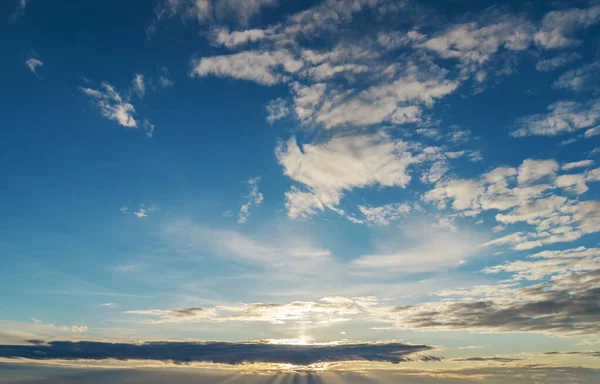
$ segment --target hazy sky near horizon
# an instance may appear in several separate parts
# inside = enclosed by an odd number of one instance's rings
[[[401,363],[384,369],[410,371],[412,381],[421,368],[432,375],[418,380],[501,378],[526,372],[545,377],[559,366],[577,383],[597,379],[600,338],[600,3],[598,1],[156,0],[156,1],[4,1],[0,4],[0,33],[4,37],[0,63],[1,173],[3,176],[0,201],[0,363],[21,374],[29,369],[29,359],[43,360],[44,365],[87,358],[238,364],[243,361],[292,364],[365,360],[366,364]],[[196,357],[186,360],[180,342],[212,341],[190,347]],[[402,362],[444,357],[444,362]],[[459,378],[450,374],[455,368],[470,372]],[[391,381],[387,372],[372,382]]]

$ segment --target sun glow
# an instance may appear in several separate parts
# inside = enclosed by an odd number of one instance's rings
[[[267,339],[266,341],[271,344],[282,345],[311,345],[314,343],[311,343],[309,338],[284,338],[282,339]]]

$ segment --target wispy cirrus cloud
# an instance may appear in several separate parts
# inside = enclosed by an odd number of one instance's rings
[[[259,192],[259,188],[258,186],[261,179],[259,175],[259,177],[252,178],[247,181],[250,191],[244,198],[246,202],[241,206],[238,215],[238,223],[246,223],[250,215],[250,208],[254,206],[259,206],[263,201],[263,194]]]
[[[82,87],[80,88],[83,93],[91,99],[92,105],[99,109],[102,115],[108,119],[116,122],[120,125],[127,128],[137,128],[141,127],[146,133],[147,137],[152,137],[154,130],[154,125],[147,119],[140,120],[136,119],[136,112],[134,107],[128,99],[122,96],[112,85],[107,82],[103,82],[100,88]],[[134,82],[134,86],[137,93],[143,96],[143,82],[142,77],[138,83]]]
[[[38,75],[37,70],[38,69],[44,66],[44,63],[39,59],[35,57],[31,57],[25,61],[25,65],[29,68],[29,70],[37,76]]]

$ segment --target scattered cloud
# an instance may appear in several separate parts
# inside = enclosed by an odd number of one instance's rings
[[[270,102],[269,103],[266,108],[268,116],[267,117],[267,121],[271,124],[279,120],[281,120],[289,116],[290,112],[289,107],[286,102],[282,99],[277,99]]]
[[[563,53],[550,58],[544,59],[539,60],[536,64],[536,70],[544,72],[550,72],[562,67],[566,66],[582,58],[580,54],[572,52],[574,53]]]
[[[377,207],[371,207],[359,205],[358,207],[361,213],[365,216],[365,220],[374,224],[381,225],[389,225],[391,221],[397,220],[407,215],[411,211],[411,207],[409,203],[393,203]]]
[[[121,212],[125,214],[129,214],[130,213],[140,219],[148,217],[151,213],[158,210],[157,206],[146,207],[142,203],[137,209],[136,211],[131,210],[133,211],[130,212],[129,207],[123,205],[120,209]]]
[[[146,88],[146,86],[144,80],[144,75],[140,74],[135,74],[135,75],[132,82],[132,89],[135,95],[136,94],[139,98],[143,98],[145,94]]]
[[[260,176],[258,177],[252,178],[247,181],[250,190],[249,194],[244,196],[246,202],[241,206],[238,215],[238,223],[246,223],[250,215],[250,208],[253,206],[258,206],[262,203],[263,199],[263,194],[259,192],[258,185],[260,181]]]
[[[589,167],[594,165],[594,161],[592,160],[583,160],[581,161],[572,162],[564,164],[563,163],[562,169],[565,170],[570,170],[578,168],[584,168]]]
[[[512,131],[511,135],[515,137],[536,136],[554,136],[584,129],[592,128],[596,125],[600,124],[600,99],[592,99],[585,102],[561,101],[551,104],[548,108],[548,113],[530,115],[520,119],[517,123],[518,128]]]
[[[565,89],[573,91],[578,91],[591,90],[596,91],[597,87],[600,83],[600,61],[597,61],[591,64],[585,65],[579,68],[568,71],[561,75],[552,85],[555,88]]]
[[[40,60],[38,58],[32,57],[25,61],[25,65],[29,68],[29,70],[37,76],[38,75],[37,70],[39,68],[43,67],[44,63]]]
[[[128,102],[124,101],[120,94],[109,84],[104,82],[100,89],[81,87],[82,92],[88,96],[93,100],[92,102],[101,112],[104,117],[117,122],[124,127],[133,128],[137,127],[138,123],[135,119],[134,115],[135,111],[133,105]]]
[[[540,29],[535,35],[535,42],[541,47],[548,49],[559,49],[576,47],[581,44],[581,41],[573,37],[574,32],[580,28],[587,28],[599,22],[600,20],[600,6],[596,5],[585,9],[578,8],[556,11],[552,11],[546,14],[542,20]]]
[[[511,244],[515,250],[531,249],[545,244],[574,241],[586,234],[600,230],[594,217],[598,205],[598,201],[580,201],[576,198],[588,190],[587,183],[598,181],[600,172],[593,169],[581,174],[559,175],[560,166],[554,159],[541,160],[525,159],[518,169],[504,166],[492,170],[482,175],[477,179],[460,179],[448,178],[436,183],[436,187],[423,194],[422,200],[436,205],[438,209],[450,208],[463,216],[469,217],[478,215],[483,211],[493,210],[501,211],[494,216],[498,224],[507,225],[523,222],[536,227],[536,232],[515,232],[487,242],[483,246],[493,246]],[[578,164],[566,166],[577,168]],[[559,196],[560,191],[568,196]]]
[[[106,82],[103,82],[100,88],[80,87],[81,91],[91,99],[92,105],[98,108],[103,116],[107,119],[115,121],[120,125],[127,128],[137,128],[141,127],[145,132],[147,137],[152,138],[155,127],[148,119],[136,120],[136,112],[134,106],[131,104],[130,97],[123,97],[113,86]],[[135,94],[142,99],[146,89],[143,75],[137,74],[134,78],[132,86],[125,94]]]
[[[162,67],[160,71],[160,74],[158,80],[159,83],[162,88],[169,88],[173,86],[174,82],[171,78],[169,71],[166,67]]]

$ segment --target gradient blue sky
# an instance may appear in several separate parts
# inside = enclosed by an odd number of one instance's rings
[[[302,342],[399,340],[435,346],[447,357],[533,354],[554,351],[587,351],[599,343],[600,203],[600,75],[600,4],[595,1],[532,2],[336,0],[314,1],[273,0],[59,1],[2,1],[1,5],[0,111],[2,129],[0,231],[0,343],[14,345],[28,340],[240,340],[291,339]]]

